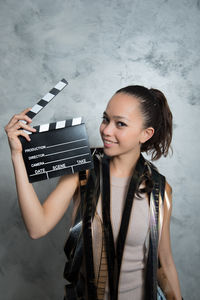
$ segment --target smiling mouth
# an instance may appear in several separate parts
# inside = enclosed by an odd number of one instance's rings
[[[109,145],[110,144],[117,144],[117,142],[110,141],[105,139],[103,139],[103,141],[104,143]]]

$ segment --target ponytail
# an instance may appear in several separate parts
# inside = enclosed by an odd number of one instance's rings
[[[141,152],[151,153],[151,159],[155,160],[159,159],[162,155],[165,157],[167,156],[170,146],[172,138],[172,114],[168,105],[167,100],[164,94],[160,90],[152,88],[151,89],[141,86],[133,85],[135,86],[130,86],[120,89],[115,93],[125,93],[131,95],[135,97],[139,100],[140,104],[141,111],[143,115],[144,119],[144,128],[153,127],[154,129],[154,134],[151,138],[141,145]]]
[[[153,147],[152,154],[152,160],[155,160],[161,157],[162,154],[165,158],[167,156],[170,146],[172,138],[172,114],[171,112],[165,96],[160,90],[151,88],[149,91],[150,93],[153,97],[157,106],[158,105],[157,121],[157,126],[155,126],[155,130],[154,134],[151,139],[142,145],[142,151],[148,151],[152,149]]]

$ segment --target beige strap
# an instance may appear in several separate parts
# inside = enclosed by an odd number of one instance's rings
[[[97,294],[98,300],[103,300],[104,298],[105,288],[108,275],[107,270],[107,264],[106,253],[105,244],[104,233],[103,231],[102,244],[102,248],[101,259],[100,264],[99,275],[97,279]]]

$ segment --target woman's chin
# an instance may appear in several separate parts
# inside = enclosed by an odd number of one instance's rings
[[[105,147],[103,149],[105,155],[110,156],[111,157],[116,155],[116,151],[113,151],[113,149]]]

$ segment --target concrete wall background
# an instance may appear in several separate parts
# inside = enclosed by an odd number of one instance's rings
[[[13,114],[31,106],[64,76],[69,82],[69,86],[44,110],[33,120],[35,125],[82,115],[86,120],[91,146],[100,146],[98,129],[103,111],[108,100],[116,90],[123,86],[131,84],[140,84],[161,89],[166,94],[174,116],[173,156],[159,161],[158,166],[173,187],[173,214],[171,222],[172,247],[180,279],[184,298],[190,300],[199,300],[200,268],[199,165],[200,90],[199,86],[200,70],[199,56],[200,48],[200,0],[158,0],[150,1],[128,0],[104,0],[100,1],[86,0],[51,1],[23,0],[19,2],[12,0],[0,0],[0,81],[1,87],[0,114],[0,164],[1,168],[0,179],[0,293],[3,300],[62,299],[64,287],[62,276],[65,259],[63,247],[70,221],[70,211],[68,211],[62,220],[51,233],[39,240],[33,241],[28,238],[19,211],[9,150],[6,137],[3,128]],[[42,202],[55,185],[56,179],[34,185]]]

